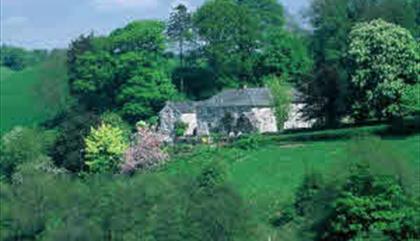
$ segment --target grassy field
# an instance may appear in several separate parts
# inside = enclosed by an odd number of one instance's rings
[[[285,205],[292,203],[297,187],[301,184],[305,171],[316,170],[321,173],[330,176],[334,176],[342,172],[346,164],[354,158],[351,148],[354,143],[353,139],[340,139],[342,140],[304,141],[273,141],[254,150],[245,151],[233,148],[214,148],[209,151],[193,152],[189,155],[180,157],[165,167],[162,172],[171,175],[185,176],[192,173],[198,173],[204,165],[213,160],[223,160],[227,163],[230,181],[257,214],[260,218],[261,223],[269,228],[268,220]],[[406,161],[407,168],[413,172],[414,177],[420,178],[420,135],[416,135],[397,137],[384,137],[377,141],[385,156],[393,156]]]
[[[18,72],[14,72],[6,68],[1,68],[0,82],[1,86],[0,98],[0,135],[17,125],[35,125],[52,117],[58,110],[62,108],[65,103],[67,96],[67,81],[65,59],[63,55],[55,55],[45,62],[39,65],[22,70]]]

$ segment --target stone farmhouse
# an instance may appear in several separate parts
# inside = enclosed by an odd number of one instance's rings
[[[268,88],[244,88],[242,89],[231,89],[225,90],[207,100],[201,101],[167,102],[163,109],[159,112],[160,120],[159,131],[166,137],[167,141],[172,141],[175,136],[175,129],[178,122],[185,123],[187,127],[185,132],[185,136],[207,136],[213,133],[220,133],[230,135],[238,135],[242,133],[249,133],[253,132],[264,133],[273,133],[278,131],[273,105],[273,98],[271,92]],[[300,113],[300,111],[304,106],[297,94],[294,94],[289,118],[284,124],[283,129],[288,129],[309,128],[313,125],[313,121],[304,121]]]

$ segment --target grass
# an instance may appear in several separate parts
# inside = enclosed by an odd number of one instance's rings
[[[0,81],[1,81],[8,78],[11,75],[15,73],[14,71],[6,67],[0,66]]]
[[[63,55],[55,54],[49,60],[36,66],[30,67],[18,72],[14,72],[6,68],[1,67],[0,92],[0,135],[17,125],[28,126],[35,125],[52,117],[64,106],[67,98],[67,80],[65,59]]]
[[[334,175],[341,172],[346,162],[354,157],[349,150],[353,140],[349,139],[310,141],[289,141],[293,135],[287,135],[286,141],[272,141],[254,150],[245,151],[233,148],[214,148],[207,151],[193,151],[188,155],[180,156],[166,166],[161,172],[171,175],[185,176],[189,174],[197,174],[201,168],[212,160],[224,160],[228,165],[230,183],[234,186],[257,214],[262,224],[268,226],[268,220],[286,204],[292,204],[297,187],[302,183],[305,172],[309,170],[316,170],[324,174]],[[386,136],[380,140],[381,145],[385,147],[384,153],[391,152],[407,162],[410,169],[415,173],[415,177],[420,178],[420,135],[415,135],[398,137]]]

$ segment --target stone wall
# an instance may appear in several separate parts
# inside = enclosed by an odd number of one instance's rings
[[[192,136],[196,130],[197,126],[197,115],[194,113],[186,113],[181,115],[180,120],[188,125],[187,129],[184,135],[187,136]]]
[[[256,124],[258,129],[260,133],[273,133],[278,131],[276,117],[275,118],[275,113],[273,108],[254,108],[253,107],[252,112],[254,114],[257,121]]]
[[[166,142],[172,142],[174,137],[174,131],[175,123],[179,120],[180,116],[180,113],[176,111],[169,106],[166,106],[160,111],[159,116],[160,123],[159,126],[159,132],[163,135]]]
[[[260,108],[244,106],[234,107],[235,106],[227,107],[210,107],[206,106],[197,108],[197,135],[208,135],[211,133],[222,133],[229,134],[229,132],[240,133],[254,132],[254,131],[262,133],[271,132],[276,132],[277,130],[275,115],[272,108],[266,108],[268,107]]]
[[[296,103],[291,105],[291,109],[289,113],[288,119],[284,124],[284,130],[295,129],[310,128],[314,126],[315,120],[307,120],[309,121],[304,120],[303,115],[302,117],[301,111],[305,106],[305,104],[301,103],[296,104]]]

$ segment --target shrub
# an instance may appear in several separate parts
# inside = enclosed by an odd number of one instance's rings
[[[126,151],[124,157],[124,161],[121,166],[122,173],[128,173],[133,172],[137,169],[149,169],[161,165],[166,159],[167,161],[168,156],[162,149],[163,145],[164,137],[158,133],[152,130],[148,125],[142,122],[137,125],[137,132],[134,136],[130,147]]]
[[[334,172],[332,178],[326,182],[314,175],[308,175],[305,179],[303,185],[297,190],[295,206],[296,212],[304,217],[302,232],[313,236],[311,240],[344,240],[370,240],[377,237],[386,238],[391,241],[416,239],[420,238],[420,230],[417,226],[419,209],[419,202],[413,197],[411,189],[415,186],[409,180],[412,173],[404,168],[404,162],[400,154],[395,153],[395,149],[386,145],[378,139],[365,137],[354,141],[349,147],[348,160],[346,160],[346,167]]]
[[[199,190],[206,192],[210,192],[210,193],[216,188],[224,185],[227,180],[228,172],[227,174],[227,169],[223,162],[221,161],[213,161],[203,168],[200,175],[197,178],[197,183]]]
[[[233,143],[233,147],[234,147],[245,150],[251,150],[256,149],[260,146],[263,139],[261,135],[259,134],[247,134],[249,135],[244,135],[239,138],[238,140]]]
[[[54,134],[50,132],[40,131],[40,130],[21,127],[16,127],[4,135],[1,140],[0,161],[0,174],[10,179],[14,172],[16,167],[24,163],[36,161],[46,156],[47,151],[51,147],[54,138]]]
[[[72,172],[78,172],[86,170],[86,166],[82,154],[85,144],[85,137],[89,134],[91,126],[97,126],[100,122],[99,117],[93,113],[88,112],[78,108],[70,110],[62,115],[61,117],[56,118],[55,122],[60,123],[55,127],[58,131],[58,136],[50,153],[56,165],[60,167],[63,167]]]
[[[122,161],[122,157],[128,146],[124,138],[124,134],[122,130],[118,127],[114,127],[108,124],[103,123],[96,129],[92,128],[90,134],[86,137],[85,142],[85,157],[86,161],[85,162],[88,167],[90,172],[100,173],[101,172],[117,172]]]
[[[184,136],[186,131],[188,127],[188,124],[181,121],[177,121],[175,124],[175,136],[178,137]]]

